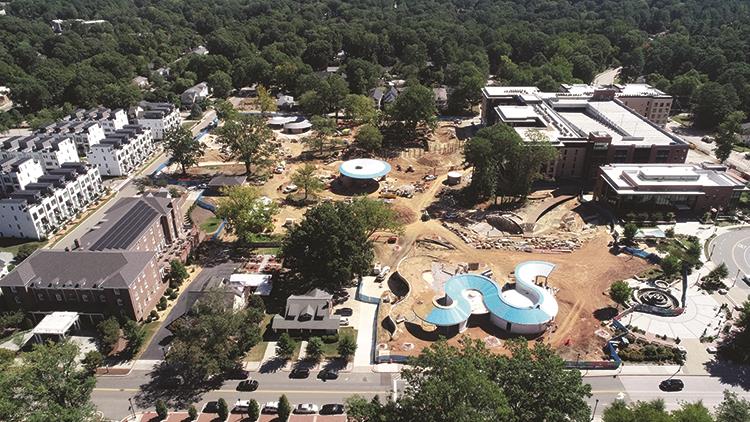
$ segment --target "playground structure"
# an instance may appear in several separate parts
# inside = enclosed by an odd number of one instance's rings
[[[517,265],[514,272],[516,283],[502,288],[490,278],[479,274],[457,274],[446,281],[444,288],[446,294],[433,299],[431,308],[424,315],[416,314],[424,321],[439,327],[449,327],[458,326],[459,333],[465,331],[470,316],[488,314],[492,324],[507,332],[517,334],[537,334],[546,330],[557,314],[558,305],[551,289],[546,286],[546,279],[554,268],[554,264],[542,261],[526,261]]]

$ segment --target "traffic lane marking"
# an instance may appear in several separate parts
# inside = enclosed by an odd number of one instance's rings
[[[254,392],[259,393],[275,393],[298,394],[331,394],[354,393],[380,393],[391,390],[388,387],[381,390],[352,390],[351,388],[347,388],[347,390],[285,390],[263,390],[259,389]],[[94,388],[93,392],[140,392],[141,390],[137,388]],[[229,390],[211,390],[206,393],[243,393],[233,389]]]

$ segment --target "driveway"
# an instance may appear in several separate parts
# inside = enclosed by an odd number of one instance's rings
[[[741,279],[742,275],[746,274],[750,274],[750,228],[744,229],[731,230],[718,236],[712,240],[708,247],[708,251],[711,261],[718,265],[722,263],[726,264],[730,278],[733,282],[737,277],[736,287],[745,290],[750,289]]]
[[[185,291],[178,297],[177,301],[152,338],[147,348],[140,358],[142,360],[159,360],[163,359],[164,355],[162,347],[166,345],[169,341],[168,337],[172,334],[166,327],[173,321],[183,315],[192,305],[197,297],[194,293],[202,291],[204,283],[214,276],[220,276],[227,277],[233,273],[238,264],[233,262],[229,262],[210,267],[204,268],[198,276],[190,283]]]

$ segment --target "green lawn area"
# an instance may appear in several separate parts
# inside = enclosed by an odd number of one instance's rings
[[[0,238],[0,252],[7,252],[11,253],[15,256],[18,252],[18,250],[22,245],[27,244],[35,246],[40,247],[44,246],[48,241],[29,241],[28,239],[6,238]]]
[[[189,129],[194,125],[195,125],[197,121],[195,120],[186,120],[182,122],[181,126]]]
[[[324,355],[327,357],[338,357],[338,342],[334,343],[324,343]],[[344,327],[339,330],[339,340],[345,336],[349,336],[356,340],[357,338],[357,330],[351,327]]]
[[[683,114],[678,114],[676,115],[671,117],[671,121],[672,120],[681,124],[684,126],[690,126],[691,122],[690,118],[687,116]]]
[[[210,218],[203,222],[200,226],[201,230],[208,234],[214,233],[218,228],[221,223],[222,220],[216,217],[210,217]]]
[[[250,350],[246,355],[243,361],[250,362],[258,362],[262,360],[265,353],[269,344],[269,342],[262,341],[252,348]]]
[[[145,339],[141,348],[136,354],[137,357],[133,359],[136,359],[141,356],[139,355],[144,351],[151,341],[152,338],[158,329],[161,323],[160,319],[148,323],[142,324],[146,334]]]
[[[748,145],[740,144],[736,144],[733,146],[733,150],[737,152],[744,153],[750,152],[750,147],[746,146]]]

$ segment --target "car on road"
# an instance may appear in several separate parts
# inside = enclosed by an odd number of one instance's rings
[[[324,404],[320,409],[319,413],[322,415],[337,415],[344,414],[345,408],[343,404]]]
[[[306,404],[299,404],[295,407],[294,412],[294,413],[299,414],[314,414],[318,412],[318,406],[314,404],[310,404],[308,403]]]
[[[343,326],[348,326],[350,322],[348,318],[347,317],[343,317],[339,319],[340,324],[338,325]]]
[[[310,374],[310,370],[307,368],[294,368],[290,373],[289,378],[293,378],[300,379],[308,378]]]
[[[339,374],[338,375],[338,370],[334,369],[324,369],[318,374],[318,378],[324,381],[329,380],[334,380],[338,378]]]
[[[334,314],[340,315],[343,316],[348,317],[353,315],[353,311],[352,308],[344,307],[345,308],[340,308],[335,311]]]
[[[659,385],[659,388],[664,391],[682,391],[684,387],[684,383],[681,379],[671,378],[662,381]]]
[[[237,391],[254,391],[258,389],[259,383],[257,380],[251,379],[247,379],[240,382],[237,387]]]
[[[728,290],[726,289],[719,289],[718,292],[720,295],[726,295],[728,292]]]
[[[279,404],[278,400],[273,402],[268,402],[263,405],[262,409],[262,413],[269,414],[274,414],[278,413],[278,408]]]

